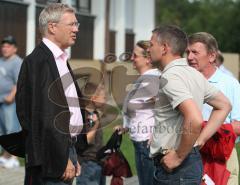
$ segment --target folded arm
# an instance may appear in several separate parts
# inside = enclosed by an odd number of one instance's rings
[[[210,100],[207,103],[213,107],[213,109],[207,124],[201,132],[201,133],[197,141],[197,144],[201,147],[205,144],[208,139],[213,135],[224,122],[227,116],[231,110],[231,105],[227,97],[222,94],[224,93],[219,92]]]

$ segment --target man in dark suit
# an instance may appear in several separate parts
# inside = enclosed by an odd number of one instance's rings
[[[39,16],[39,28],[43,38],[41,43],[37,46],[31,54],[26,57],[22,65],[18,81],[16,101],[17,107],[17,114],[25,136],[25,158],[26,168],[25,185],[60,185],[71,184],[74,177],[80,175],[80,166],[77,161],[76,151],[74,145],[79,139],[78,135],[81,131],[83,123],[83,113],[80,108],[80,101],[76,101],[81,95],[79,88],[75,80],[69,65],[67,61],[68,57],[66,49],[74,44],[75,42],[79,24],[75,16],[74,10],[67,5],[59,3],[53,3],[44,9]]]

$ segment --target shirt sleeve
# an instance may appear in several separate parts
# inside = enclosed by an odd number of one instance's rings
[[[175,74],[170,74],[165,77],[162,76],[161,80],[160,78],[160,88],[167,97],[173,109],[175,109],[179,104],[188,99],[193,99],[193,96],[184,80],[177,75]]]
[[[204,98],[204,103],[206,103],[210,100],[219,92],[220,92],[219,89],[214,86],[205,79],[204,80],[204,84],[205,88],[203,89],[205,89]]]
[[[236,80],[235,79],[232,83],[232,90],[231,88],[232,96],[232,101],[231,99],[232,107],[232,112],[231,110],[230,115],[231,121],[235,120],[240,121],[240,85],[238,81]]]
[[[22,61],[18,60],[15,62],[14,68],[13,66],[13,71],[14,83],[17,84],[18,77],[22,63]]]

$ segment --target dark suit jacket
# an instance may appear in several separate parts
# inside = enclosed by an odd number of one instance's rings
[[[17,113],[19,121],[26,136],[25,140],[25,151],[26,167],[39,166],[41,167],[43,177],[47,177],[58,178],[62,176],[66,167],[69,155],[69,147],[71,144],[69,129],[70,113],[63,87],[53,54],[42,41],[39,46],[37,46],[31,54],[25,58],[22,65],[17,85],[17,93],[16,97]],[[81,92],[74,78],[74,80],[77,91],[79,97],[81,97]],[[82,114],[84,116],[83,111]]]

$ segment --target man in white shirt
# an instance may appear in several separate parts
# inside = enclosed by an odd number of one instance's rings
[[[222,71],[224,73],[232,77],[234,77],[233,73],[229,70],[223,65],[224,61],[224,58],[221,52],[218,50],[216,58],[216,63],[215,61],[217,68],[218,66],[218,69]]]

